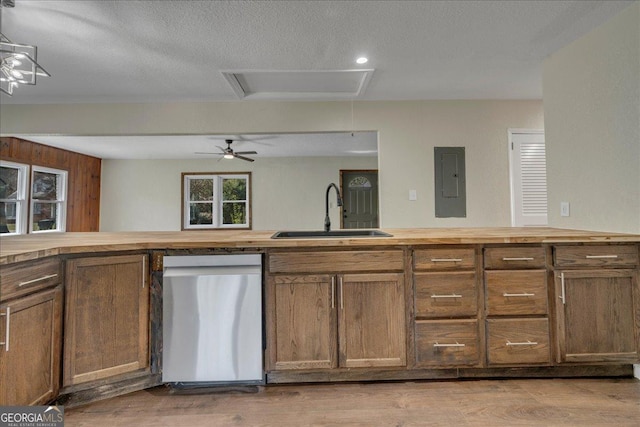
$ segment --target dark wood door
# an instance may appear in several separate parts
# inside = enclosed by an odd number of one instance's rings
[[[360,171],[351,171],[343,170],[341,173],[341,190],[344,204],[343,205],[342,228],[349,229],[372,228],[378,228],[379,224],[378,203],[379,205],[378,192],[378,172],[374,170]]]

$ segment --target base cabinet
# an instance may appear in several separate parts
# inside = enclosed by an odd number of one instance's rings
[[[147,370],[149,366],[149,288],[147,284],[148,264],[146,254],[72,259],[66,261],[66,304],[65,313],[63,386],[69,386],[141,370]]]
[[[271,291],[275,299],[274,329],[275,335],[269,340],[271,368],[276,370],[301,369],[364,368],[398,366],[406,366],[405,312],[404,307],[404,275],[400,273],[374,273],[376,274],[301,275],[276,276],[271,279]]]
[[[0,405],[35,405],[47,403],[56,397],[59,389],[62,315],[62,286],[56,287],[3,303],[0,307],[0,381]]]
[[[271,287],[275,302],[275,339],[271,340],[272,360],[272,368],[277,370],[298,369],[327,369],[337,367],[337,338],[336,334],[335,287],[333,276],[325,275],[295,275],[275,277],[272,281]]]
[[[374,273],[354,274],[296,274],[271,276],[268,283],[270,299],[274,305],[268,327],[268,370],[301,370],[355,368],[406,367],[406,339],[404,273]]]
[[[637,270],[603,270],[558,271],[556,278],[556,295],[557,295],[559,362],[637,362],[639,358],[640,339],[637,334],[640,329],[640,307],[638,307]]]

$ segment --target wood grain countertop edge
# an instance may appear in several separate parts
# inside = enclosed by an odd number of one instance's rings
[[[263,250],[270,248],[333,248],[438,245],[465,244],[551,244],[574,243],[640,243],[640,235],[621,233],[539,227],[533,228],[490,227],[488,228],[430,228],[382,229],[394,237],[284,239],[270,239],[275,231],[205,231],[129,232],[59,233],[48,233],[44,235],[0,236],[0,265],[32,260],[57,255],[109,252],[114,251],[222,248]]]

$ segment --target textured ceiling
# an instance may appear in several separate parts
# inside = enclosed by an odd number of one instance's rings
[[[2,8],[2,32],[13,41],[38,45],[38,61],[53,75],[49,78],[39,78],[37,86],[19,87],[12,98],[2,95],[2,103],[146,102],[171,101],[222,101],[238,99],[219,70],[340,70],[371,67],[376,70],[361,100],[447,99],[541,99],[541,63],[544,58],[602,23],[631,3],[627,1],[188,1],[38,1],[16,0],[15,8]],[[370,57],[369,63],[359,67],[354,61],[361,54]]]

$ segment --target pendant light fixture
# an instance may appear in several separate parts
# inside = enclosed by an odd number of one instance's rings
[[[37,63],[37,47],[30,45],[14,43],[0,32],[0,91],[12,97],[15,88],[22,84],[35,85],[37,76],[51,76],[44,68]],[[15,3],[11,0],[1,0],[1,7],[13,7]]]

